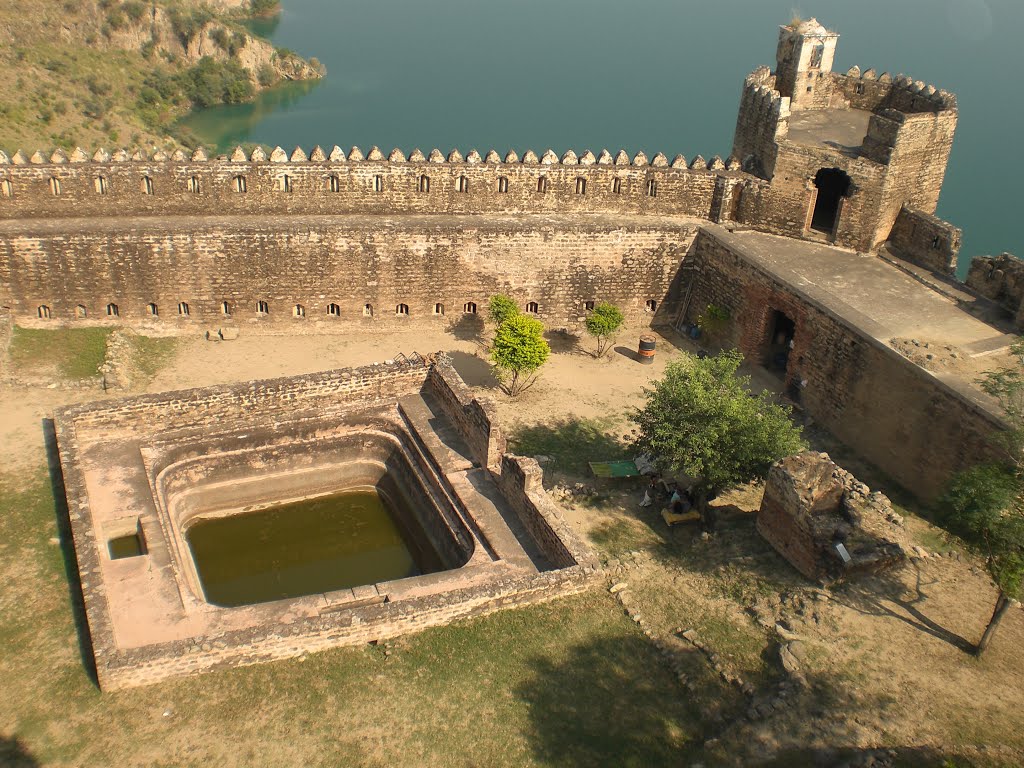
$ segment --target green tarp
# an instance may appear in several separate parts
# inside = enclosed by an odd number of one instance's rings
[[[614,462],[589,462],[589,466],[596,477],[614,478],[638,476],[640,473],[633,461],[616,461]]]

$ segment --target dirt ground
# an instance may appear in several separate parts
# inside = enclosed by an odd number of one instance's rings
[[[601,481],[587,475],[585,459],[623,452],[627,410],[641,402],[641,387],[660,375],[667,361],[692,346],[677,337],[660,337],[654,365],[640,365],[633,356],[639,329],[626,331],[602,361],[590,355],[591,341],[558,334],[549,337],[554,351],[537,385],[513,402],[492,381],[481,342],[442,332],[349,333],[335,336],[243,336],[230,342],[183,338],[172,360],[132,392],[58,387],[0,387],[0,471],[9,488],[18,489],[48,464],[43,422],[60,405],[145,391],[160,391],[362,365],[404,353],[446,351],[469,386],[493,399],[513,448],[545,455],[545,485],[607,562],[611,597],[589,602],[587,610],[622,612],[641,628],[652,650],[662,657],[680,699],[701,712],[700,737],[673,765],[1023,765],[1024,757],[1024,668],[1019,653],[1024,634],[1024,611],[1011,609],[986,656],[979,660],[966,652],[981,635],[996,594],[983,569],[953,542],[905,508],[907,536],[930,554],[893,573],[827,591],[807,583],[763,542],[752,526],[761,491],[753,485],[720,498],[720,529],[710,540],[685,525],[668,530],[654,511],[638,507],[643,486],[635,480]],[[25,598],[23,569],[9,563],[3,568],[0,604]],[[18,733],[26,717],[16,705],[0,705],[0,733]],[[902,498],[861,463],[846,464],[872,487]],[[845,464],[842,447],[810,430],[811,441]],[[118,746],[117,754],[148,755],[144,764],[195,764],[191,758],[164,762],[151,752],[126,753]],[[530,764],[584,765],[563,756]],[[380,730],[366,722],[359,738],[377,739]],[[757,385],[778,386],[767,374],[753,372]],[[203,696],[203,678],[197,678],[188,689]],[[191,737],[203,743],[205,730],[198,725]],[[186,755],[206,755],[198,745]],[[421,764],[438,764],[428,753]],[[0,659],[8,653],[0,637]]]

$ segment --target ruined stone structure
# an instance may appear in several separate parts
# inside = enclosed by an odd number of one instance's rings
[[[757,256],[765,250],[784,255],[808,246],[806,267],[828,262],[837,272],[864,267],[864,255],[883,245],[907,261],[944,274],[953,269],[960,241],[959,230],[934,215],[958,115],[954,95],[906,77],[853,68],[843,75],[831,71],[837,36],[812,20],[780,27],[775,73],[760,67],[743,83],[733,151],[730,159],[600,152],[480,153],[321,149],[242,152],[211,158],[204,153],[62,152],[0,155],[0,303],[21,325],[122,324],[184,331],[243,327],[274,332],[472,322],[494,292],[508,293],[550,327],[577,329],[592,301],[609,301],[621,307],[628,320],[681,327],[714,302],[730,312],[732,339],[756,362],[773,363],[775,336],[792,342],[792,355],[781,355],[784,385],[819,420],[918,494],[933,497],[950,473],[978,456],[998,419],[957,383],[931,376],[886,347],[890,329],[863,308],[850,312],[843,297],[807,287],[816,276],[775,268]],[[996,331],[972,327],[965,334],[972,342]]]
[[[1017,329],[1024,330],[1024,262],[1009,253],[1004,253],[995,257],[987,256],[977,257],[972,260],[966,281],[967,286],[989,299],[995,302],[1013,317],[1013,322]]]
[[[903,548],[893,540],[900,520],[883,494],[874,493],[822,453],[806,452],[781,459],[769,471],[756,525],[762,536],[805,577],[824,583],[837,581],[859,573],[874,572],[901,562],[906,557]]]
[[[563,521],[541,485],[542,472],[534,460],[508,455],[489,403],[473,398],[445,357],[414,359],[288,378],[104,401],[58,410],[55,421],[73,535],[99,684],[105,691],[153,682],[170,676],[294,656],[334,646],[356,644],[582,590],[600,575],[593,554]],[[186,533],[198,521],[375,483],[406,500],[408,524],[442,556],[444,568],[422,575],[239,607],[221,607],[206,599]],[[138,543],[132,556],[115,557],[112,542],[129,534]]]

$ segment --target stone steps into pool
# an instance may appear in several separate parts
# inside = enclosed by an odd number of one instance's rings
[[[537,571],[551,570],[554,566],[544,555],[516,513],[503,498],[490,478],[489,471],[481,468],[472,461],[469,450],[455,428],[428,394],[414,394],[400,398],[398,404],[399,410],[424,456],[433,464],[446,483],[448,491],[473,504],[473,518],[476,522],[477,532],[498,557],[511,565]]]
[[[412,432],[428,450],[428,455],[432,457],[442,473],[467,470],[474,467],[475,463],[470,456],[469,449],[453,425],[446,419],[437,404],[420,393],[401,397],[398,402],[399,410]]]

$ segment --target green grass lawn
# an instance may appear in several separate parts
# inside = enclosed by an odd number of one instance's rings
[[[51,540],[59,533],[49,478],[42,471],[33,479],[0,476],[0,664],[6,694],[0,698],[0,735],[14,740],[42,765],[407,766],[642,766],[677,765],[700,731],[700,721],[684,692],[643,635],[603,590],[426,631],[393,642],[387,657],[383,645],[338,649],[299,659],[217,672],[116,693],[99,694],[82,665],[62,548]]]
[[[569,417],[538,425],[520,426],[511,431],[509,448],[515,453],[527,456],[542,455],[551,456],[553,467],[563,472],[592,477],[588,462],[597,461],[616,461],[632,458],[628,446],[611,433],[616,423],[615,419],[588,419]]]
[[[170,362],[178,348],[180,339],[176,337],[148,337],[135,334],[129,336],[132,346],[132,356],[134,365],[147,377],[152,377],[162,368]]]
[[[54,370],[63,378],[78,380],[95,376],[104,359],[107,339],[112,329],[107,328],[49,329],[30,329],[16,326],[13,331],[9,352],[11,366],[16,373],[44,372]]]

